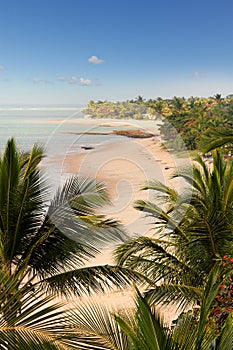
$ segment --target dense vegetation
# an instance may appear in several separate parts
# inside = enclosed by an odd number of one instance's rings
[[[133,100],[129,100],[122,102],[96,101],[89,101],[88,108],[83,111],[92,118],[113,118],[120,119],[124,118],[131,119],[157,119],[162,118],[163,124],[161,127],[161,131],[167,142],[168,147],[172,147],[179,150],[180,146],[180,139],[176,137],[178,133],[184,142],[187,148],[191,150],[196,149],[202,133],[213,127],[218,128],[225,126],[233,127],[233,96],[231,95],[223,99],[220,94],[216,94],[214,97],[206,98],[191,97],[186,99],[183,97],[175,97],[172,99],[166,99],[158,98],[154,100],[150,99],[146,101],[140,96]]]
[[[185,140],[189,148],[201,147],[203,152],[212,152],[213,161],[211,167],[200,154],[194,161],[192,169],[186,169],[173,176],[182,176],[188,187],[178,194],[174,189],[154,181],[145,185],[144,190],[155,191],[155,202],[137,201],[134,208],[152,217],[154,224],[154,234],[149,237],[140,236],[128,238],[121,225],[113,219],[108,219],[96,212],[100,212],[102,206],[110,202],[103,184],[91,179],[71,178],[60,188],[52,199],[44,176],[39,165],[43,155],[43,149],[35,145],[30,152],[25,153],[18,149],[14,139],[9,139],[0,161],[0,348],[6,350],[60,350],[64,349],[141,350],[233,350],[233,166],[232,157],[225,158],[226,149],[230,151],[233,144],[232,98],[222,99],[220,95],[207,99],[182,99],[145,101],[139,96],[136,101],[127,101],[130,107],[140,105],[144,118],[154,118],[158,108],[164,119],[162,130],[175,147],[174,128],[169,128],[172,123]],[[134,281],[144,290],[143,294],[136,287],[135,308],[114,310],[90,302],[81,306],[73,303],[72,309],[61,303],[56,303],[55,298],[62,295],[67,298],[97,291],[103,291],[114,286],[123,287]],[[105,242],[121,242],[115,253],[116,263],[112,265],[89,266],[85,264],[101,250]],[[165,325],[157,312],[158,302],[165,304],[172,303],[180,308],[181,313],[171,326]],[[157,199],[164,197],[166,205],[161,207]],[[108,104],[100,101],[97,105]],[[189,311],[185,310],[184,306],[189,306]]]
[[[233,161],[226,162],[221,154],[217,152],[214,156],[212,169],[199,157],[194,161],[193,169],[186,169],[179,174],[186,182],[186,190],[184,187],[181,194],[177,193],[174,189],[159,182],[150,182],[143,188],[154,191],[156,200],[163,199],[162,204],[166,203],[165,208],[157,203],[139,200],[135,204],[135,208],[152,217],[154,223],[154,237],[143,236],[132,238],[116,250],[116,256],[118,263],[147,277],[147,296],[155,306],[158,302],[174,303],[184,306],[192,302],[198,303],[200,295],[197,291],[205,286],[209,273],[214,267],[217,261],[221,261],[223,267],[227,266],[232,272],[233,234]],[[224,279],[223,287],[219,297],[216,301],[213,313],[218,312],[218,317],[222,319],[228,315],[233,309],[233,301],[232,276]]]

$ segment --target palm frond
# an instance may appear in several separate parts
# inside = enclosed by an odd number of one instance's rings
[[[45,156],[44,154],[45,150],[43,146],[38,144],[35,144],[31,150],[30,152],[21,154],[21,171],[23,174],[23,178],[25,179],[30,176],[31,176],[32,173],[38,170],[38,167],[41,161]]]
[[[210,339],[214,336],[212,331],[208,334],[206,327],[208,323],[208,317],[210,310],[211,307],[216,296],[218,292],[219,286],[221,284],[221,280],[219,279],[221,270],[220,267],[219,263],[216,263],[212,269],[208,277],[208,279],[203,292],[202,294],[201,303],[201,308],[199,322],[197,330],[197,334],[195,342],[195,345],[196,349],[201,349],[206,343],[210,343]]]
[[[177,283],[184,280],[185,276],[192,276],[198,284],[199,276],[195,271],[191,270],[189,263],[185,261],[185,255],[179,258],[177,254],[175,245],[167,240],[145,237],[137,237],[139,238],[132,239],[117,248],[114,253],[117,264],[127,267],[134,271],[137,271],[144,275],[146,280],[148,279],[150,285],[153,285],[160,280],[165,280],[169,283]]]
[[[0,164],[0,196],[1,200],[0,211],[0,222],[2,245],[3,252],[1,256],[2,263],[6,261],[11,270],[12,264],[16,264],[19,256],[24,247],[26,241],[30,240],[32,233],[40,226],[43,215],[44,198],[42,192],[46,194],[46,188],[45,181],[42,177],[38,165],[43,156],[43,150],[39,147],[35,146],[28,155],[24,155],[18,150],[14,139],[10,139],[8,142]]]
[[[1,255],[2,261],[4,261],[11,258],[11,248],[8,244],[9,239],[8,234],[12,235],[11,228],[11,218],[12,214],[11,209],[15,199],[17,192],[17,187],[19,180],[20,163],[19,160],[18,151],[14,139],[10,139],[7,143],[4,153],[2,156],[0,170],[0,199],[1,197],[0,206],[0,217],[1,237],[2,257]],[[14,236],[13,239],[14,242]]]
[[[53,303],[54,296],[45,296],[44,292],[35,292],[29,284],[25,285],[21,289],[17,289],[17,280],[10,279],[1,272],[0,280],[2,288],[0,292],[0,345],[3,349],[8,348],[17,350],[46,349],[57,350],[78,349],[74,342],[72,345],[70,340],[77,336],[72,330],[69,312],[64,311],[63,304],[59,303]]]
[[[88,260],[98,254],[104,245],[125,240],[127,236],[122,226],[116,220],[108,219],[101,215],[94,215],[95,206],[108,202],[106,191],[103,185],[95,180],[73,178],[68,180],[63,189],[59,190],[48,209],[47,214],[42,217],[39,229],[29,236],[25,235],[24,245],[21,249],[21,254],[17,258],[17,262],[18,270],[24,270],[27,265],[42,279],[52,275],[72,269],[82,265]],[[89,204],[87,199],[92,196],[92,200]]]
[[[124,333],[116,322],[114,318],[115,309],[103,305],[99,305],[95,303],[90,303],[90,302],[83,305],[78,305],[75,311],[72,316],[73,323],[77,325],[76,328],[77,333],[82,337],[82,341],[83,345],[79,349],[89,349],[98,350],[102,349],[121,350],[131,350],[132,348],[128,338]]]
[[[232,128],[228,127],[221,127],[221,129],[219,128],[212,128],[206,131],[202,136],[199,143],[198,148],[202,150],[204,154],[205,153],[209,152],[217,148],[219,148],[225,145],[229,144],[233,145],[233,133]]]
[[[48,215],[33,242],[27,242],[24,249],[25,253],[22,257],[21,264],[27,264],[43,278],[50,274],[81,266],[91,258],[95,257],[100,251],[100,249],[108,244],[112,244],[115,242],[124,241],[127,236],[122,226],[115,221],[110,219],[106,219],[101,216],[93,216],[84,218],[61,216],[54,222]]]
[[[38,285],[42,285],[44,289],[48,292],[54,292],[58,295],[61,295],[67,297],[74,295],[79,296],[84,293],[89,294],[96,292],[103,292],[107,290],[110,290],[115,287],[122,288],[128,286],[134,282],[142,283],[144,280],[143,276],[140,273],[131,271],[130,269],[124,267],[107,265],[100,265],[98,266],[84,267],[70,271],[57,274],[51,277],[46,278],[38,283]]]
[[[233,321],[231,313],[230,315],[228,315],[227,319],[224,325],[216,342],[216,350],[232,350],[233,348]]]
[[[131,322],[124,320],[121,316],[116,316],[115,318],[120,327],[130,340],[132,344],[133,349],[138,350],[178,350],[178,346],[172,338],[172,336],[163,324],[159,314],[151,309],[150,308],[145,298],[137,290],[136,306],[136,310],[134,318]]]
[[[174,306],[178,311],[178,309],[182,310],[193,305],[196,301],[201,295],[202,289],[187,284],[187,285],[179,283],[180,284],[170,283],[162,284],[151,288],[144,293],[150,305],[157,305],[155,304],[167,305],[169,304]]]
[[[64,185],[58,189],[50,206],[54,208],[64,207],[68,207],[72,209],[76,215],[88,215],[92,214],[94,209],[99,209],[105,205],[110,203],[109,197],[104,184],[96,179],[84,178],[75,176],[68,179]]]
[[[167,197],[169,197],[170,201],[173,200],[175,203],[178,197],[178,194],[176,190],[174,188],[167,186],[161,182],[159,181],[157,181],[153,180],[155,181],[150,181],[144,185],[141,189],[144,190],[150,190],[157,191],[156,196],[164,195]]]
[[[154,223],[159,229],[163,228],[163,231],[166,232],[165,229],[171,231],[175,234],[176,232],[180,234],[180,236],[182,236],[184,240],[188,240],[186,236],[186,233],[184,232],[179,224],[179,219],[177,223],[177,221],[175,217],[174,219],[171,214],[169,214],[157,205],[153,203],[148,201],[139,200],[135,202],[134,207],[136,209],[144,212],[149,216],[156,219]],[[181,218],[180,213],[179,215],[178,215],[180,220]]]

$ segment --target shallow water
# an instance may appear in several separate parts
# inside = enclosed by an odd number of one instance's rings
[[[139,127],[141,129],[157,135],[159,134],[159,122],[154,121],[114,120],[86,120],[80,108],[66,109],[27,109],[17,110],[0,108],[0,152],[3,151],[7,139],[14,136],[22,149],[26,151],[31,149],[34,143],[39,143],[44,145],[47,158],[42,162],[42,166],[46,172],[51,189],[54,193],[58,186],[64,184],[65,180],[73,174],[65,170],[64,163],[67,154],[74,153],[75,158],[77,153],[85,153],[85,160],[82,164],[81,170],[84,176],[94,176],[102,171],[102,175],[108,185],[109,181],[115,192],[113,199],[113,206],[106,209],[106,214],[117,218],[126,224],[128,230],[132,235],[136,232],[143,232],[148,230],[148,221],[136,217],[132,211],[133,201],[140,198],[138,190],[145,182],[154,178],[163,182],[167,176],[164,169],[169,157],[158,159],[159,155],[155,155],[146,147],[126,137],[117,135],[89,135],[77,134],[82,132],[101,133],[109,133],[117,129],[131,129]],[[91,146],[95,148],[94,153],[82,149],[83,146]],[[122,168],[118,170],[113,162],[122,161]],[[123,177],[115,180],[115,175],[122,176]],[[111,147],[108,146],[113,143]]]
[[[74,140],[74,135],[64,133],[69,132],[79,132],[86,131],[85,126],[77,124],[77,120],[84,117],[81,111],[81,107],[73,110],[46,110],[42,109],[38,110],[26,109],[19,110],[9,109],[4,109],[0,110],[0,147],[1,152],[7,140],[8,139],[13,136],[16,138],[17,142],[22,149],[28,150],[32,147],[34,143],[40,143],[44,145],[48,153],[58,152],[68,144],[71,144]],[[81,142],[98,142],[98,140],[91,140],[89,135],[81,140]],[[58,150],[56,145],[60,145]]]
[[[8,138],[15,137],[18,145],[22,150],[27,151],[31,149],[34,143],[38,143],[43,145],[45,149],[45,153],[47,157],[43,163],[45,168],[49,169],[49,175],[53,184],[59,185],[61,181],[60,174],[60,166],[56,159],[63,157],[68,153],[85,152],[82,148],[84,146],[102,147],[111,142],[119,141],[124,142],[127,138],[117,135],[89,135],[75,134],[84,132],[99,133],[110,133],[116,129],[121,129],[139,127],[151,131],[158,132],[158,125],[153,121],[131,121],[123,122],[120,120],[111,120],[111,122],[101,121],[97,121],[99,125],[93,120],[83,122],[84,115],[82,113],[82,107],[54,108],[39,107],[33,108],[27,106],[22,108],[0,107],[0,152],[2,153]]]
[[[120,127],[120,129],[128,128],[135,121],[129,121],[129,126],[122,125],[119,121],[113,121],[112,126],[106,125],[97,126],[95,125],[78,123],[84,116],[82,113],[82,108],[65,109],[59,110],[61,109],[24,109],[0,108],[0,151],[2,152],[7,140],[13,136],[15,137],[20,147],[24,150],[28,150],[32,147],[34,143],[40,143],[44,145],[47,153],[50,154],[58,154],[68,150],[68,148],[70,152],[75,151],[81,151],[80,145],[91,145],[95,146],[107,142],[116,141],[122,139],[123,141],[123,137],[116,135],[75,135],[75,133],[89,132],[108,133]],[[147,122],[147,126],[152,122],[138,121],[137,124],[143,126]]]

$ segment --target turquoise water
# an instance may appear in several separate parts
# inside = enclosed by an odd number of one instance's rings
[[[134,199],[136,201],[135,193],[141,186],[144,183],[137,183],[137,173],[144,178],[143,182],[150,180],[155,178],[163,182],[165,176],[163,170],[164,165],[156,160],[157,158],[143,145],[132,142],[126,137],[115,135],[78,135],[77,133],[87,132],[96,133],[111,133],[111,131],[118,129],[132,129],[138,127],[158,135],[159,134],[158,127],[159,122],[153,121],[113,120],[106,122],[103,120],[97,122],[103,124],[98,126],[95,120],[85,120],[80,108],[74,109],[36,109],[9,109],[0,107],[0,153],[2,153],[7,140],[13,136],[15,137],[20,148],[26,151],[30,150],[34,143],[39,143],[44,145],[47,157],[42,161],[41,166],[46,175],[47,182],[52,193],[68,179],[74,172],[70,173],[64,162],[67,154],[81,152],[85,153],[81,166],[77,165],[77,174],[81,176],[96,177],[103,167],[106,171],[106,186],[113,190],[112,185],[116,193],[112,199],[113,203],[111,207],[106,209],[106,213],[112,217],[117,217],[120,221],[123,218],[128,218],[128,224],[124,222],[129,232],[133,234],[138,231],[143,232],[148,230],[148,221],[142,220],[140,215],[138,219],[127,217],[127,215],[132,215],[131,211],[127,212],[128,208],[132,207]],[[122,178],[116,183],[112,180],[116,171],[114,161],[121,159],[124,163],[124,168],[122,171]],[[83,146],[92,146],[101,149],[96,149],[93,153],[82,149]],[[121,141],[115,143],[113,147],[108,147],[109,142]],[[72,159],[75,164],[76,153]]]
[[[92,132],[111,132],[111,128],[98,127],[89,125],[83,125],[78,123],[78,120],[84,117],[80,108],[75,109],[51,110],[42,110],[24,109],[20,110],[10,109],[0,109],[0,151],[2,152],[8,138],[15,137],[19,146],[25,151],[30,149],[34,143],[44,144],[47,154],[58,154],[68,150],[73,151],[81,150],[81,145],[95,145],[121,138],[119,136],[109,135],[76,135],[71,133]]]
[[[27,151],[31,149],[34,143],[39,143],[44,145],[47,156],[58,155],[69,152],[83,152],[82,146],[97,146],[107,143],[121,140],[123,143],[126,138],[121,136],[113,135],[78,135],[77,133],[87,132],[96,133],[109,133],[114,130],[134,127],[134,121],[130,121],[128,126],[120,121],[111,121],[111,126],[95,126],[95,121],[85,124],[80,121],[85,117],[82,113],[82,108],[24,108],[20,109],[14,108],[0,108],[0,152],[2,152],[7,141],[10,137],[15,137],[21,149]],[[135,121],[135,125],[138,124],[144,128],[146,126],[153,129],[156,124],[154,121]]]
[[[23,110],[10,110],[5,109],[0,111],[0,146],[1,150],[2,150],[8,138],[13,136],[16,138],[17,142],[23,149],[28,150],[36,142],[44,144],[47,142],[49,135],[54,132],[55,126],[54,124],[50,123],[49,124],[50,120],[60,119],[61,120],[68,117],[68,113],[65,111],[59,113],[56,111],[45,111]]]

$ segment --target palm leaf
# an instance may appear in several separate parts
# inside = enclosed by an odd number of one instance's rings
[[[228,127],[223,127],[220,129],[212,128],[208,130],[203,134],[198,146],[201,150],[205,153],[209,152],[217,148],[219,148],[225,145],[229,144],[233,145],[233,133],[232,128]]]
[[[49,349],[54,350],[75,349],[79,347],[74,344],[70,346],[70,339],[74,338],[74,334],[72,330],[69,313],[64,311],[62,303],[51,303],[55,297],[45,296],[44,292],[34,292],[31,285],[26,284],[21,290],[17,289],[17,285],[18,281],[10,279],[1,272],[0,281],[1,285],[0,298],[0,344],[1,348],[19,349],[21,350],[30,349]]]
[[[216,342],[216,350],[232,350],[233,348],[233,324],[232,315],[230,314],[227,318],[224,325],[222,329],[219,337]]]
[[[102,349],[121,350],[131,350],[132,348],[128,338],[124,333],[116,322],[113,315],[117,311],[112,308],[102,305],[101,306],[95,303],[90,303],[90,302],[83,305],[77,305],[77,310],[73,314],[73,323],[75,323],[77,328],[76,329],[78,333],[82,338],[82,347],[79,349],[89,349],[98,350]]]
[[[164,305],[168,305],[166,304],[172,305],[178,309],[182,310],[193,305],[201,295],[202,291],[200,288],[190,285],[186,284],[178,284],[172,283],[173,284],[164,283],[155,287],[151,286],[149,290],[144,293],[150,305],[155,305],[159,304]]]
[[[114,253],[117,264],[127,267],[134,271],[138,271],[145,276],[145,281],[148,281],[149,285],[153,286],[160,280],[166,281],[168,283],[178,283],[190,276],[198,283],[200,277],[190,266],[188,261],[185,261],[184,257],[176,255],[176,246],[167,240],[145,237],[140,237],[138,238],[132,239],[117,248]]]
[[[30,278],[33,283],[51,278],[56,281],[56,291],[61,280],[63,281],[65,288],[60,284],[61,289],[67,290],[69,286],[74,291],[88,290],[87,283],[82,278],[86,277],[92,284],[91,289],[100,288],[101,280],[104,281],[103,274],[105,270],[109,275],[106,284],[112,284],[114,276],[116,277],[116,285],[123,283],[123,274],[100,267],[101,278],[91,278],[90,273],[86,270],[77,271],[78,267],[83,267],[89,259],[93,258],[100,252],[100,248],[107,244],[111,245],[116,242],[123,242],[127,236],[122,226],[115,220],[96,214],[96,210],[102,208],[104,204],[109,204],[109,199],[104,185],[96,180],[74,177],[68,180],[56,193],[53,200],[48,203],[48,196],[50,192],[43,174],[39,167],[40,162],[43,157],[43,148],[38,145],[34,146],[30,152],[22,153],[17,149],[15,139],[10,139],[7,144],[5,151],[0,161],[0,265],[10,275],[17,276],[19,285],[23,279]],[[76,284],[78,280],[82,281],[79,289]],[[69,280],[64,283],[65,277]]]
[[[104,265],[97,266],[85,267],[62,273],[46,278],[38,283],[38,285],[42,285],[48,293],[55,292],[56,294],[68,297],[74,295],[79,296],[84,293],[88,293],[88,294],[99,291],[104,292],[104,291],[112,289],[113,287],[122,288],[129,285],[133,282],[142,282],[144,279],[142,275],[127,268],[118,266]]]
[[[132,344],[133,349],[138,350],[172,350],[178,349],[177,345],[173,340],[171,335],[168,331],[163,325],[159,315],[154,311],[151,310],[147,303],[146,299],[137,290],[136,307],[136,312],[134,318],[130,321],[125,320],[121,317],[116,315],[115,319],[123,331],[128,337]]]

